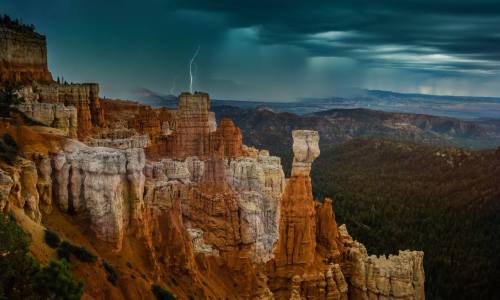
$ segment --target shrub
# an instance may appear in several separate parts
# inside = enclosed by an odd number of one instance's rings
[[[4,83],[2,87],[0,87],[0,105],[2,109],[2,113],[7,114],[10,112],[10,106],[18,104],[24,101],[18,94],[17,92],[19,89],[19,85],[14,82],[10,81],[5,83]]]
[[[0,157],[8,163],[11,164],[14,162],[19,153],[17,144],[10,134],[6,133],[0,140]]]
[[[57,253],[59,258],[61,259],[65,259],[68,261],[70,261],[72,250],[73,245],[72,245],[66,241],[63,241],[59,246],[57,249]]]
[[[63,258],[69,261],[71,254],[73,255],[79,260],[83,262],[95,262],[97,259],[97,257],[82,246],[76,246],[66,241],[63,241],[58,248],[58,254],[59,258]]]
[[[97,259],[97,257],[82,246],[74,246],[72,253],[76,258],[83,262],[95,262]]]
[[[176,286],[178,285],[177,281],[176,281],[175,277],[170,277],[171,282]]]
[[[54,249],[58,248],[61,243],[60,237],[59,237],[57,233],[51,230],[47,229],[46,228],[44,237],[45,239],[45,243],[46,241],[47,245]]]
[[[60,261],[53,261],[47,266],[41,268],[39,264],[29,255],[29,245],[30,241],[28,236],[13,219],[0,213],[0,299],[80,299],[83,289],[83,283],[75,281],[72,277],[68,263],[64,260]]]
[[[2,138],[5,144],[6,145],[12,149],[17,151],[18,150],[18,146],[15,140],[9,133],[5,133]]]
[[[173,300],[177,299],[173,294],[168,291],[164,289],[160,286],[156,284],[153,284],[152,287],[152,291],[158,300]]]
[[[108,281],[114,285],[116,285],[119,276],[115,268],[105,260],[103,262],[103,266],[108,275],[107,278]]]
[[[66,299],[70,300],[75,299],[80,299],[83,291],[83,283],[74,281],[71,274],[68,262],[64,259],[59,261],[51,261],[49,265],[43,268],[36,274],[35,278],[37,283],[36,286],[36,290],[39,297],[43,299]]]

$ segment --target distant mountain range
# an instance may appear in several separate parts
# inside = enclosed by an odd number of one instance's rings
[[[246,109],[251,108],[260,108],[264,107],[277,112],[289,112],[301,115],[333,109],[343,109],[362,108],[392,112],[414,113],[449,117],[467,120],[500,119],[500,98],[486,97],[454,96],[444,96],[420,94],[409,94],[375,90],[356,90],[351,92],[349,96],[322,98],[307,98],[292,102],[271,102],[255,101],[221,100],[213,99],[212,106],[228,105]],[[177,101],[176,96],[158,93],[147,89],[142,89],[137,92],[137,96],[140,101],[153,106],[175,107]]]
[[[357,138],[377,138],[409,142],[421,145],[444,147],[458,147],[470,149],[488,149],[500,147],[500,99],[403,94],[390,92],[365,90],[349,98],[309,99],[289,103],[220,100],[212,100],[212,109],[216,114],[218,120],[224,117],[230,117],[242,131],[246,144],[269,150],[274,154],[284,158],[284,166],[288,166],[287,158],[291,157],[291,131],[295,129],[310,129],[320,132],[320,143],[323,149],[342,144]],[[176,108],[177,98],[171,95],[162,95],[146,90],[142,90],[139,98],[143,103],[158,107],[162,106]],[[356,107],[355,103],[370,103],[370,109],[363,107]],[[479,113],[479,107],[484,107],[488,104],[492,109]],[[459,118],[466,112],[470,113],[467,117]],[[498,105],[498,115],[495,110]]]

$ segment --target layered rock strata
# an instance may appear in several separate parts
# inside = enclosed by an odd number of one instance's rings
[[[34,85],[34,93],[38,94],[38,102],[58,103],[62,103],[67,106],[73,106],[77,109],[78,129],[78,137],[82,139],[88,137],[92,132],[92,128],[102,126],[104,122],[104,116],[103,111],[100,105],[99,92],[99,85],[90,83],[88,84],[63,84],[41,85]]]
[[[46,37],[29,29],[1,24],[0,27],[0,82],[10,81],[21,82],[25,83],[35,81],[46,83],[52,82],[52,77],[47,65],[47,56]]]
[[[274,245],[278,239],[278,228],[280,213],[280,201],[285,185],[285,180],[279,157],[270,156],[267,152],[262,151],[258,157],[248,157],[242,156],[230,161],[226,168],[226,179],[233,192],[235,193],[240,213],[240,231],[242,242],[246,244],[254,244],[254,248],[252,260],[256,262],[267,262],[274,256],[273,251]]]
[[[320,246],[327,249],[336,248],[335,234],[327,234],[338,229],[332,215],[328,215],[327,208],[317,207],[313,201],[311,179],[309,174],[312,163],[319,154],[319,137],[317,131],[297,130],[293,132],[293,145],[294,157],[291,176],[287,181],[284,193],[281,202],[280,235],[275,251],[275,259],[268,264],[271,290],[277,299],[298,299],[302,297],[314,299],[347,299],[347,284],[338,264],[341,252],[334,252],[335,257],[329,257],[330,261],[337,261],[337,264],[329,263],[324,258],[317,250]],[[317,236],[317,228],[322,230],[321,234]]]
[[[54,156],[52,163],[56,201],[62,211],[88,214],[91,222],[90,226],[96,237],[104,241],[111,243],[119,250],[130,218],[130,212],[134,210],[134,206],[142,202],[145,178],[143,172],[145,164],[145,158],[143,150],[138,148],[123,150],[99,147],[89,147],[79,142],[71,141],[65,146],[64,150]]]
[[[0,211],[3,211],[8,203],[10,193],[14,182],[7,172],[4,171],[0,169]]]
[[[87,145],[94,147],[104,147],[115,148],[125,150],[123,149],[140,148],[145,148],[150,145],[150,141],[148,137],[144,135],[138,135],[125,138],[105,138],[101,139],[95,138],[90,138],[86,141]]]
[[[183,159],[189,156],[196,156],[203,157],[209,155],[210,145],[209,136],[211,131],[209,117],[210,100],[208,94],[204,93],[197,93],[193,94],[187,93],[182,93],[179,97],[178,111],[177,116],[177,123],[175,133],[172,137],[169,147],[170,156],[177,159]]]
[[[403,251],[397,256],[369,257],[365,248],[349,236],[344,225],[338,228],[330,199],[319,202],[313,199],[310,173],[311,165],[320,152],[318,132],[303,130],[293,132],[294,159],[291,178],[285,179],[280,160],[266,151],[244,146],[239,129],[228,119],[221,120],[220,126],[213,130],[208,112],[209,99],[202,94],[182,100],[182,111],[154,110],[131,106],[132,118],[108,127],[87,141],[91,146],[68,139],[60,151],[55,151],[49,155],[32,154],[29,160],[20,160],[0,174],[0,208],[10,205],[22,207],[27,215],[39,223],[42,212],[49,213],[54,207],[73,214],[74,218],[87,222],[93,237],[110,244],[115,251],[120,251],[124,240],[133,236],[135,241],[142,241],[147,250],[148,263],[155,277],[161,279],[168,272],[187,275],[206,297],[215,290],[207,285],[208,276],[219,282],[228,282],[224,289],[243,299],[424,299],[424,277],[421,252]],[[146,153],[153,149],[162,159],[146,159]],[[128,110],[121,111],[116,107],[117,114],[128,115]],[[153,120],[146,122],[145,116],[161,118]],[[189,123],[191,113],[195,122]],[[221,297],[229,295],[219,291]],[[216,265],[219,271],[212,273]]]
[[[347,232],[345,225],[339,227],[339,230],[342,242],[346,250],[345,253],[344,272],[348,278],[350,284],[349,297],[351,299],[425,299],[424,282],[423,257],[423,252],[419,251],[399,251],[399,255],[393,255],[377,257],[368,255],[365,247],[358,242],[354,241]]]
[[[40,196],[37,188],[37,184],[39,177],[36,165],[33,161],[25,159],[18,158],[14,166],[7,166],[4,170],[0,172],[0,207],[2,211],[10,205],[13,205],[24,210],[25,214],[31,219],[36,222],[40,222],[42,214],[41,213]]]
[[[77,138],[78,125],[76,108],[72,106],[65,106],[64,104],[56,103],[49,103],[28,102],[16,105],[17,109],[22,112],[30,118],[46,126],[59,129],[67,136],[73,138]]]

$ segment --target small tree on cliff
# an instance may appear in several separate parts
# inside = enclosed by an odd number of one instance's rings
[[[65,259],[58,261],[51,261],[49,265],[43,268],[36,274],[35,279],[37,285],[36,290],[38,295],[45,299],[64,299],[73,300],[80,299],[83,291],[83,283],[74,281],[71,274],[69,264]]]
[[[8,115],[8,114],[11,110],[11,106],[14,105],[22,103],[25,100],[21,97],[20,97],[18,93],[19,87],[18,85],[14,83],[9,81],[4,84],[0,89],[0,115]]]
[[[0,299],[80,299],[83,291],[83,283],[77,282],[72,278],[68,263],[64,260],[58,261],[53,261],[47,266],[41,268],[39,264],[29,255],[29,248],[30,240],[28,236],[21,228],[14,219],[0,212]]]

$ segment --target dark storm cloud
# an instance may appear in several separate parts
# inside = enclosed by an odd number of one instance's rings
[[[331,96],[343,88],[356,87],[414,92],[450,94],[500,95],[500,1],[475,0],[382,0],[376,1],[346,0],[305,0],[299,1],[265,0],[142,0],[70,0],[0,0],[0,13],[7,13],[36,25],[39,31],[47,35],[50,67],[53,74],[74,81],[98,81],[104,95],[114,97],[134,97],[133,91],[139,88],[148,88],[160,93],[179,92],[188,88],[188,74],[187,63],[197,46],[202,46],[196,62],[197,70],[194,89],[203,89],[220,98],[274,100],[321,96]]]
[[[433,67],[437,70],[442,70],[464,72],[468,71],[488,74],[499,70],[500,54],[500,1],[469,1],[429,0],[407,1],[403,0],[385,1],[232,1],[183,1],[174,1],[177,8],[219,14],[225,18],[230,26],[239,27],[255,27],[262,43],[296,45],[308,50],[312,56],[346,56],[375,65],[399,67],[427,70]]]

